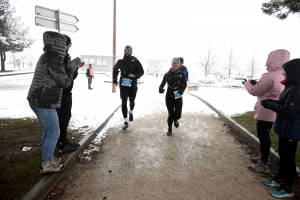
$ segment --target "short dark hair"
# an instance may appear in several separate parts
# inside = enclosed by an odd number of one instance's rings
[[[91,65],[93,64],[89,64],[89,68]]]
[[[183,57],[178,57],[180,60],[180,62],[184,63],[184,61]]]

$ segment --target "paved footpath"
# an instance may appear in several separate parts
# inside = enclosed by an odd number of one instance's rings
[[[173,128],[173,137],[166,136],[167,126],[167,112],[163,95],[158,94],[158,80],[153,90],[149,91],[146,83],[141,85],[138,92],[135,111],[137,115],[127,131],[121,131],[121,124],[108,130],[107,135],[100,146],[100,152],[95,154],[90,162],[77,161],[70,168],[55,187],[55,193],[61,193],[60,199],[79,199],[92,200],[106,199],[110,200],[131,199],[161,199],[165,200],[182,199],[190,200],[207,199],[275,199],[267,193],[270,188],[260,183],[263,178],[261,174],[252,172],[247,169],[249,158],[241,145],[236,143],[227,126],[219,119],[210,114],[208,110],[198,99],[187,94],[184,95],[183,113],[179,129]],[[146,94],[149,98],[138,98]],[[115,113],[121,117],[120,109]]]

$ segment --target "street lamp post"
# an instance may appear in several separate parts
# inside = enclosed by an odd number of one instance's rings
[[[116,0],[114,0],[113,16],[113,58],[112,67],[114,67],[116,62]],[[113,79],[112,82],[112,91],[113,93],[116,92],[116,86],[113,82]],[[112,75],[112,80],[113,78],[113,73]]]

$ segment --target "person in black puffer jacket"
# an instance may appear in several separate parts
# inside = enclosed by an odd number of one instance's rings
[[[267,185],[274,184],[270,186],[280,185],[279,189],[270,190],[269,193],[274,196],[279,197],[291,197],[295,194],[291,191],[295,180],[296,170],[295,158],[297,147],[298,142],[300,139],[300,59],[295,59],[285,63],[283,66],[284,71],[283,73],[284,79],[281,83],[285,85],[285,88],[281,94],[278,100],[273,100],[269,99],[261,101],[261,105],[266,108],[271,110],[277,113],[277,114],[274,126],[274,132],[279,135],[279,146],[278,153],[280,157],[280,163],[277,177],[275,179],[267,180],[263,180],[263,183]]]
[[[167,135],[170,136],[172,135],[172,125],[174,121],[174,127],[178,128],[179,124],[178,120],[181,118],[182,108],[183,103],[182,96],[187,86],[186,78],[184,73],[180,71],[179,67],[180,63],[180,59],[176,57],[172,59],[172,63],[171,64],[172,66],[169,71],[165,74],[161,83],[159,87],[159,93],[164,93],[165,89],[164,88],[166,82],[168,86],[165,99],[166,104],[168,112],[168,131]]]
[[[61,107],[62,92],[63,88],[68,88],[72,81],[74,72],[81,59],[77,58],[69,62],[67,66],[67,70],[64,69],[63,62],[65,54],[66,40],[65,36],[56,32],[47,31],[43,34],[44,52],[39,59],[36,66],[32,82],[27,97],[30,106],[36,115],[44,131],[41,142],[42,154],[42,167],[39,173],[56,172],[64,170],[63,158],[55,158],[53,155],[59,134],[59,128],[58,117],[56,109]]]

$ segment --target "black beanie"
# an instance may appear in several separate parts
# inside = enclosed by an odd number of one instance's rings
[[[66,38],[66,45],[67,47],[70,43],[71,45],[71,38],[69,36],[65,35],[64,35]]]

